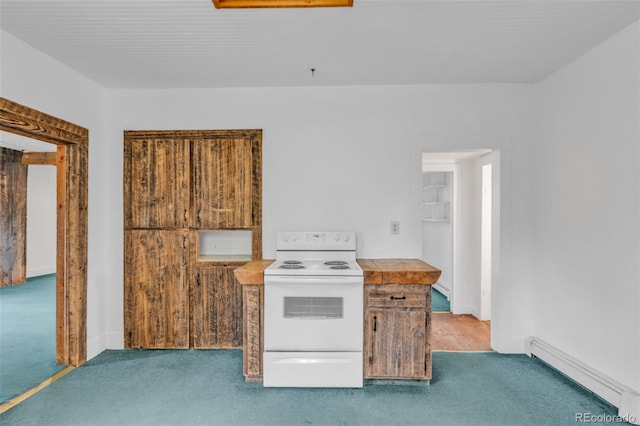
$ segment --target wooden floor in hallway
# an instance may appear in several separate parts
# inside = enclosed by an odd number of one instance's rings
[[[431,347],[433,351],[487,351],[491,350],[490,341],[490,321],[482,321],[469,314],[455,315],[449,312],[434,312],[432,315],[432,326]]]

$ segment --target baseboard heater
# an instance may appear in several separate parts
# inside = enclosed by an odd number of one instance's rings
[[[618,408],[618,416],[630,423],[640,425],[640,394],[632,389],[597,371],[549,344],[536,337],[526,338],[525,349],[528,356],[538,358],[594,393],[604,400]]]

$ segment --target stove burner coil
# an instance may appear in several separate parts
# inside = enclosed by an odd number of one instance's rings
[[[325,265],[334,266],[338,266],[347,265],[347,263],[346,261],[336,260],[334,261],[328,261],[324,262]],[[341,269],[339,268],[333,268],[336,269]]]
[[[330,269],[350,269],[350,266],[341,264],[337,265],[334,265],[330,266]]]
[[[280,269],[302,269],[306,268],[302,265],[298,264],[284,264],[279,266]]]
[[[287,260],[283,261],[283,264],[292,265],[302,264],[301,263],[303,262],[296,260]]]

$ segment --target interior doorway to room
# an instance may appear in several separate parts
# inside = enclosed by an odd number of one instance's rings
[[[17,144],[0,134],[1,170],[6,171],[9,167],[18,173],[6,173],[3,177],[3,196],[0,220],[2,231],[2,272],[3,282],[0,288],[0,380],[0,413],[16,398],[63,370],[66,366],[57,363],[56,350],[56,187],[55,146],[26,139]],[[13,269],[7,269],[8,265],[13,259]],[[21,274],[10,274],[20,270]]]
[[[443,272],[439,281],[433,288],[448,297],[452,315],[469,315],[486,322],[491,319],[491,286],[496,262],[496,242],[499,235],[499,204],[495,195],[499,193],[499,151],[478,150],[447,152],[423,152],[422,157],[422,197],[422,237],[423,259],[438,266]]]
[[[88,130],[82,127],[42,112],[0,97],[0,128],[3,138],[15,137],[21,144],[33,139],[55,145],[55,152],[42,155],[35,153],[26,161],[31,164],[54,164],[57,172],[56,186],[56,363],[76,366],[86,362],[86,320],[88,219]]]

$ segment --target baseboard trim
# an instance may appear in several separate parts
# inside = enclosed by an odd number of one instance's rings
[[[107,332],[109,333],[104,333],[94,338],[88,340],[87,345],[87,360],[91,359],[99,354],[105,350],[109,349],[113,349],[118,350],[124,348],[123,344],[123,340],[122,333],[112,332]]]
[[[437,283],[433,285],[433,288],[437,290],[447,298],[447,300],[450,300],[450,289],[446,287],[439,282],[437,282]]]
[[[551,345],[536,337],[528,337],[525,342],[525,351],[528,356],[538,358],[594,393],[607,402],[618,408],[618,416],[629,423],[640,425],[640,393],[620,383],[583,363]]]
[[[33,278],[46,275],[55,274],[56,270],[55,266],[51,267],[48,267],[30,268],[27,269],[26,274],[27,278]]]

